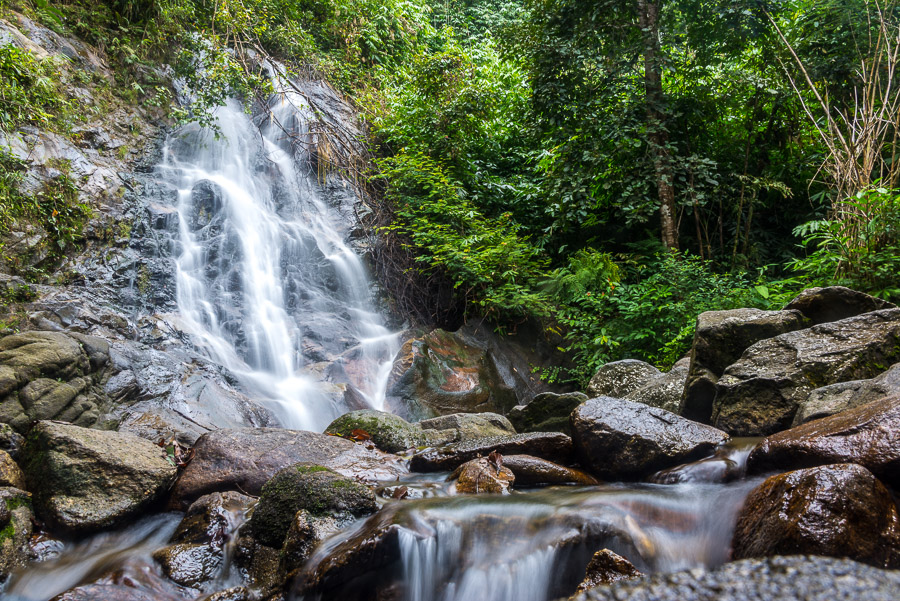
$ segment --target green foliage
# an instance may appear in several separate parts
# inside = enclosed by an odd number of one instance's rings
[[[77,183],[68,175],[68,166],[64,164],[59,165],[58,173],[46,180],[36,194],[30,195],[23,194],[19,188],[25,172],[28,167],[28,163],[0,147],[0,236],[8,232],[17,220],[25,220],[42,228],[48,235],[53,245],[50,251],[52,256],[58,256],[68,247],[77,243],[82,239],[82,231],[91,214],[90,208],[79,201]],[[8,261],[14,257],[6,257]]]
[[[843,204],[843,209],[852,215],[852,219],[836,217],[808,222],[797,227],[794,234],[803,238],[802,246],[810,252],[807,256],[795,259],[791,264],[793,269],[806,275],[816,285],[842,285],[867,292],[889,300],[900,300],[900,191],[881,188],[873,188],[859,192],[852,200]]]
[[[770,307],[795,293],[789,285],[752,280],[745,274],[716,274],[711,263],[687,254],[660,253],[649,259],[630,259],[618,268],[607,257],[590,257],[584,254],[574,256],[567,268],[554,271],[551,283],[559,304],[559,322],[564,325],[577,368],[568,376],[583,386],[602,363],[625,358],[638,358],[665,368],[670,366],[688,351],[693,337],[697,315],[705,311],[747,307]]]
[[[396,221],[385,229],[415,244],[416,260],[424,274],[437,269],[451,279],[458,298],[468,308],[477,307],[479,313],[501,322],[533,315],[546,315],[549,311],[547,299],[533,288],[541,274],[542,263],[536,250],[517,235],[517,227],[508,213],[493,219],[486,219],[462,193],[459,185],[448,178],[440,164],[424,155],[403,153],[380,161],[382,175],[387,179],[396,207]]]
[[[55,62],[62,59],[50,59],[38,60],[32,53],[11,44],[0,45],[0,131],[10,132],[20,125],[29,124],[47,127],[65,127],[66,117],[71,107],[59,90],[56,77],[59,67]]]

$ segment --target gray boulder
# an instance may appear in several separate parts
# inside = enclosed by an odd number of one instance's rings
[[[417,424],[422,428],[425,439],[425,443],[433,445],[449,438],[448,442],[466,441],[492,437],[516,434],[516,430],[507,418],[495,413],[485,412],[472,414],[466,413],[457,413],[424,420]]]
[[[727,367],[739,359],[745,350],[759,341],[805,327],[805,318],[797,311],[765,311],[757,309],[746,308],[722,311],[712,311],[701,313],[697,320],[688,373],[678,413],[687,418],[704,423],[710,423],[716,391],[716,383]]]
[[[626,400],[630,400],[669,411],[676,414],[680,411],[682,398],[689,372],[689,359],[683,359],[675,363],[669,371],[661,374],[648,382],[643,386],[623,396]]]
[[[570,435],[569,415],[580,404],[588,400],[588,396],[580,392],[573,392],[560,394],[549,392],[536,395],[529,403],[512,408],[508,414],[509,419],[518,432],[559,432]]]
[[[608,396],[621,398],[645,385],[649,381],[661,375],[660,370],[645,362],[632,359],[626,359],[608,363],[600,367],[591,379],[586,391],[587,397]]]
[[[805,290],[785,306],[785,310],[798,310],[815,325],[841,320],[868,312],[897,307],[894,304],[842,286],[832,286],[823,288],[813,288]]]
[[[610,479],[636,479],[666,468],[695,459],[710,453],[729,438],[727,434],[707,425],[696,423],[664,410],[631,401],[609,397],[597,397],[579,406],[571,415],[574,446],[583,466],[598,476]]]
[[[143,512],[166,493],[176,476],[176,467],[169,462],[163,449],[132,434],[90,429],[59,422],[42,421],[36,424],[27,437],[23,466],[27,482],[34,495],[37,514],[52,527],[67,532],[86,532],[114,526]]]
[[[372,482],[383,480],[394,480],[408,472],[400,457],[381,452],[343,438],[305,431],[297,431],[274,428],[239,428],[213,431],[200,437],[194,447],[194,457],[179,478],[173,490],[171,503],[173,507],[184,508],[201,496],[218,491],[234,490],[253,495],[259,494],[264,484],[279,471],[297,463],[306,462],[324,466],[344,475]]]
[[[712,419],[715,426],[736,436],[752,436],[767,435],[790,427],[798,410],[814,389],[834,383],[875,377],[900,359],[900,309],[885,309],[780,335],[757,343],[746,350],[740,360],[730,366],[717,384]]]
[[[850,599],[870,601],[894,601],[900,588],[900,571],[886,571],[850,560],[821,557],[792,556],[763,559],[749,559],[728,563],[712,571],[693,570],[652,575],[644,579],[614,583],[608,586],[600,586],[574,598],[578,601],[733,601],[833,601],[837,599]]]
[[[886,396],[900,395],[900,362],[882,374],[874,378],[866,380],[856,380],[834,384],[813,390],[806,401],[801,405],[794,419],[793,426],[836,414],[846,410],[858,407]]]
[[[20,433],[24,433],[33,421],[55,419],[85,426],[93,426],[110,402],[99,385],[102,371],[109,361],[109,345],[104,340],[90,336],[42,331],[31,331],[0,338],[0,422],[7,423]]]

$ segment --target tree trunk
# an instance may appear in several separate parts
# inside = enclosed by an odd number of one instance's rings
[[[678,250],[678,234],[675,219],[676,210],[673,183],[673,171],[671,158],[668,147],[668,136],[665,126],[664,101],[660,60],[660,45],[658,31],[660,10],[663,0],[636,0],[636,4],[643,42],[645,96],[647,105],[647,120],[650,148],[652,154],[660,204],[661,234],[662,242],[667,249]]]

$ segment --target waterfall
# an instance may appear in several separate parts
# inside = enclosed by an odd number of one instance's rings
[[[177,256],[177,305],[184,326],[199,349],[234,374],[253,398],[267,403],[284,427],[319,431],[348,408],[383,408],[385,386],[398,343],[372,305],[371,288],[364,264],[348,243],[356,197],[337,176],[323,177],[317,161],[323,143],[322,124],[327,118],[298,89],[285,84],[269,99],[268,108],[252,118],[234,99],[216,111],[215,129],[189,124],[169,136],[158,173],[177,190],[178,231]],[[356,400],[356,406],[347,407],[345,396]]]

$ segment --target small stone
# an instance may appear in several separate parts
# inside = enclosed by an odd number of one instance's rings
[[[515,480],[513,472],[508,468],[488,458],[479,458],[470,461],[458,467],[450,477],[451,480],[456,480],[456,492],[460,494],[509,494],[509,488]]]
[[[578,593],[600,586],[623,580],[632,580],[640,578],[644,575],[628,560],[608,549],[604,549],[594,554],[586,570],[585,578],[579,585],[576,591]]]
[[[24,475],[19,467],[9,454],[4,451],[0,451],[0,487],[10,487],[24,490],[26,487]]]

